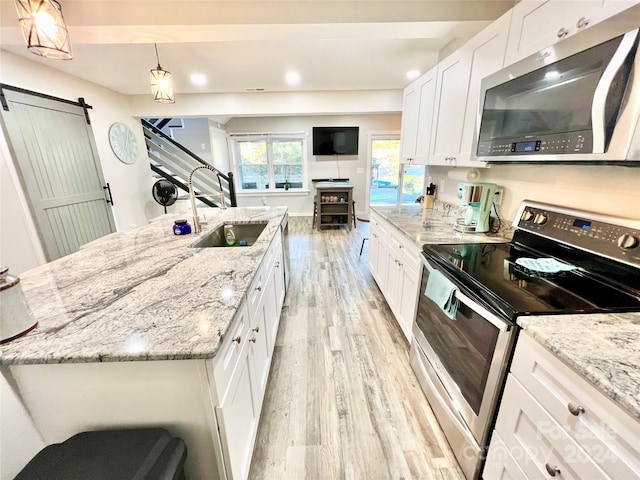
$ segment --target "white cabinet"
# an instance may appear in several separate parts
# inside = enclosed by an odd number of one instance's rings
[[[370,227],[369,266],[376,281],[405,336],[410,341],[415,312],[417,305],[418,293],[421,271],[420,251],[413,241],[397,230],[380,216],[372,212]]]
[[[386,290],[388,261],[387,230],[386,226],[387,222],[377,215],[372,212],[371,214],[370,227],[368,261],[371,272],[382,291]]]
[[[501,479],[505,471],[523,472],[526,478],[545,478],[559,471],[560,478],[569,479],[640,479],[640,423],[582,378],[524,331],[520,336],[500,407],[483,475],[485,480]],[[513,473],[513,478],[523,478]]]
[[[436,87],[437,67],[434,68],[422,76],[406,88],[404,92],[401,134],[401,163],[418,164],[427,164],[431,144],[432,126]]]
[[[243,354],[237,366],[235,374],[232,380],[228,394],[220,406],[216,407],[216,416],[223,446],[223,452],[227,478],[240,479],[248,478],[253,447],[259,418],[254,399],[253,386],[251,379],[251,367],[248,352],[248,347],[245,347]]]
[[[215,411],[219,429],[227,479],[242,480],[247,479],[274,348],[284,296],[284,277],[282,239],[279,231],[272,242],[246,293],[246,298],[238,312],[228,335],[213,363],[214,382],[210,383],[212,397],[217,404]]]
[[[594,25],[639,2],[638,1],[618,0],[583,0],[578,2],[574,0],[524,0],[514,5],[511,28],[504,65],[508,65],[528,56],[539,52],[559,41]]]
[[[418,297],[418,284],[420,280],[420,251],[412,242],[403,235],[392,231],[389,236],[388,253],[387,289],[383,292],[388,303],[408,341],[411,340],[412,329]]]
[[[501,69],[503,65],[504,56],[509,28],[511,12],[509,11],[473,38],[461,48],[438,64],[436,99],[432,132],[431,152],[429,158],[429,165],[464,166],[485,166],[480,162],[471,162],[471,150],[476,123],[480,113],[480,83],[483,78]]]

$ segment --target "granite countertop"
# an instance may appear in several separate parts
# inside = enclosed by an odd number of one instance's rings
[[[454,206],[437,201],[433,209],[424,209],[421,204],[415,204],[396,206],[370,206],[372,211],[382,216],[401,232],[415,241],[420,247],[425,244],[466,243],[486,242],[497,243],[510,241],[513,234],[511,223],[502,219],[502,224],[499,232],[495,234],[485,233],[461,233],[453,231],[453,226],[457,218],[463,217],[466,208]]]
[[[245,293],[286,213],[286,207],[244,207],[225,209],[201,209],[200,214],[208,223],[201,234],[177,236],[172,232],[173,220],[191,217],[185,214],[166,215],[148,225],[126,233],[116,233],[90,243],[77,252],[29,271],[20,276],[22,288],[39,326],[24,336],[0,347],[0,365],[87,362],[192,359],[210,358],[216,355],[223,338],[244,298]],[[191,245],[212,229],[229,221],[250,223],[268,221],[267,226],[253,246],[233,248],[192,248]]]
[[[640,421],[640,312],[632,313],[589,314],[542,316],[523,316],[518,318],[517,323],[534,338],[598,389],[627,411],[631,416]]]

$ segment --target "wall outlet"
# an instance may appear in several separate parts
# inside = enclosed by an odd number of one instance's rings
[[[441,194],[444,193],[445,187],[445,180],[443,179],[441,179],[439,183],[439,191]]]
[[[494,200],[493,200],[495,205],[498,206],[502,204],[502,200],[504,193],[504,188],[500,187],[496,189],[494,196]]]
[[[364,172],[364,168],[357,168],[356,171],[356,173],[361,174],[365,173]]]

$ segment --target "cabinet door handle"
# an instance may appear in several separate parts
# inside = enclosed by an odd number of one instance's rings
[[[586,26],[590,24],[589,19],[585,17],[582,17],[577,21],[576,26],[579,29],[583,28]]]
[[[568,35],[569,34],[569,30],[567,28],[563,27],[562,27],[558,30],[557,35],[558,38],[562,38]]]
[[[241,336],[237,336],[231,340],[235,343],[240,344],[241,340]]]
[[[547,50],[537,55],[536,58],[537,61],[543,61],[552,54],[550,50]]]
[[[250,338],[249,341],[250,342],[254,343],[256,342],[256,338]]]
[[[255,289],[256,291],[260,291],[262,290],[261,286],[257,286]]]
[[[575,416],[579,416],[581,413],[585,413],[585,410],[583,406],[572,402],[569,402],[567,406],[570,413]]]
[[[547,472],[551,477],[555,477],[555,476],[560,474],[561,473],[560,469],[556,466],[552,466],[548,463],[546,463],[545,466],[545,468]]]
[[[253,332],[258,333],[259,333],[260,328],[259,327],[255,327],[257,328],[252,329]]]

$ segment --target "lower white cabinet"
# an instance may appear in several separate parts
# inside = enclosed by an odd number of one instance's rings
[[[248,476],[259,417],[257,406],[255,402],[254,385],[251,380],[252,368],[247,346],[238,364],[227,395],[220,406],[216,407],[216,416],[220,433],[225,466],[226,477],[236,479],[246,479]]]
[[[268,378],[284,295],[283,251],[281,237],[277,234],[268,250],[260,267],[248,289],[246,299],[237,315],[229,337],[225,341],[221,350],[213,361],[215,380],[211,385],[213,402],[218,402],[215,409],[224,461],[226,480],[247,480],[261,411]]]
[[[527,334],[523,332],[520,336],[498,414],[483,474],[483,479],[518,478],[539,479],[554,477],[580,480],[589,479],[640,479],[640,423],[580,376]]]
[[[421,271],[420,250],[414,242],[396,229],[380,216],[372,212],[370,227],[369,265],[372,273],[406,338],[410,342],[417,303]]]
[[[387,232],[387,222],[378,215],[371,212],[370,227],[368,261],[371,272],[375,279],[378,285],[382,291],[386,290],[387,280],[388,259]]]

